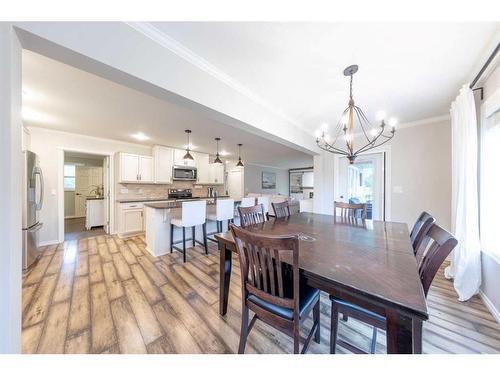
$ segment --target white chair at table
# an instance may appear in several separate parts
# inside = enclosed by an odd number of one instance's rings
[[[206,209],[207,203],[204,199],[199,201],[182,202],[182,208],[181,217],[176,217],[171,220],[170,242],[171,252],[175,249],[183,253],[183,261],[186,262],[186,242],[185,229],[191,227],[192,229],[192,238],[187,240],[192,240],[193,248],[197,242],[205,248],[205,253],[208,254],[206,235]],[[174,227],[182,228],[182,241],[173,242],[174,234]],[[196,232],[195,227],[201,225],[203,232],[203,242],[196,240]],[[183,245],[182,250],[174,245],[182,242]]]
[[[257,204],[261,204],[263,205],[264,213],[267,221],[268,219],[269,221],[269,206],[270,200],[269,202],[269,197],[265,196],[259,196],[261,197],[257,197]]]
[[[223,231],[223,222],[227,220],[229,229],[229,223],[234,221],[234,199],[217,199],[215,203],[215,212],[211,212],[207,214],[207,221],[212,221],[216,222],[217,226],[217,232],[207,233],[207,239],[215,242],[219,242],[209,236]]]
[[[254,197],[243,197],[241,200],[240,207],[252,207],[256,205],[256,198]]]

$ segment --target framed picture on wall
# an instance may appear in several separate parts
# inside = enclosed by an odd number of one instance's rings
[[[276,173],[270,172],[262,172],[262,189],[276,189]]]

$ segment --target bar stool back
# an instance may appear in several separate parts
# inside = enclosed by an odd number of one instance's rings
[[[257,204],[262,204],[263,206],[264,214],[266,218],[266,220],[269,220],[269,203],[270,205],[269,197],[265,196],[261,196],[257,198]]]
[[[222,232],[223,230],[223,221],[228,221],[228,229],[229,227],[229,223],[233,221],[234,217],[234,199],[217,199],[215,206],[215,212],[207,214],[207,220],[211,221],[215,221],[217,224],[217,231],[213,233],[208,233],[207,236]],[[207,237],[207,239],[212,241],[217,242],[214,238]]]
[[[183,261],[186,262],[186,242],[185,229],[191,227],[192,229],[192,236],[191,240],[194,247],[197,242],[205,247],[205,253],[208,254],[208,251],[206,237],[206,210],[207,202],[204,200],[197,201],[183,202],[181,216],[180,218],[173,218],[171,221],[171,230],[170,237],[171,253],[174,249],[183,252]],[[173,241],[175,227],[182,228],[182,241]],[[203,235],[203,242],[196,240],[196,226],[202,225]],[[182,242],[183,246],[181,249],[173,245]]]

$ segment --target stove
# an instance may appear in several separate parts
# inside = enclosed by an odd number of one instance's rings
[[[168,198],[173,199],[196,199],[192,196],[192,192],[191,189],[169,189],[168,192]]]

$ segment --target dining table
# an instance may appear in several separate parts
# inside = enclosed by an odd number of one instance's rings
[[[386,318],[387,353],[422,353],[422,323],[429,318],[426,301],[418,270],[417,262],[414,255],[407,224],[395,222],[336,217],[331,215],[308,213],[300,213],[283,218],[272,218],[265,222],[245,227],[248,231],[268,235],[297,235],[299,239],[299,264],[301,275],[311,287],[317,288],[332,296],[357,305]],[[230,231],[215,234],[220,252],[220,264],[219,313],[224,316],[227,311],[232,265],[232,255],[237,252],[234,239]]]

